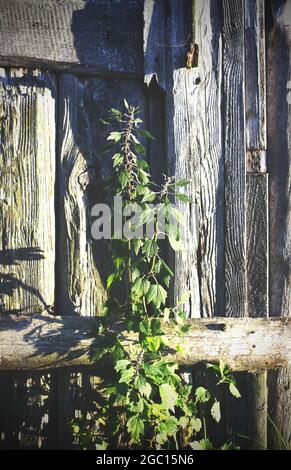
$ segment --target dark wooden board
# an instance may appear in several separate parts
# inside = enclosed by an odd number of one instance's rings
[[[1,0],[0,5],[0,64],[21,66],[42,65],[55,68],[69,67],[76,66],[74,70],[91,71],[109,73],[143,75],[143,40],[142,36],[143,0],[112,0],[108,1],[96,0],[88,2],[84,0]]]

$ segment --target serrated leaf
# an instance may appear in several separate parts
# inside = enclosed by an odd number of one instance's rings
[[[131,417],[130,417],[127,422],[127,429],[130,435],[133,442],[134,443],[139,443],[141,437],[144,433],[144,424],[142,420],[139,415],[135,415]]]
[[[190,183],[190,181],[185,179],[180,179],[182,180],[178,180],[175,182],[175,186],[181,187],[186,186]]]
[[[211,408],[211,414],[214,420],[218,423],[220,422],[221,418],[220,403],[219,401],[215,401]]]
[[[200,431],[202,427],[202,423],[200,418],[195,418],[191,419],[191,425],[194,431],[196,432],[200,432]]]
[[[128,360],[125,359],[117,361],[116,365],[115,366],[115,370],[118,372],[126,368],[130,363],[130,361]]]
[[[115,142],[119,141],[121,139],[122,135],[120,132],[111,132],[107,138],[107,140],[111,141],[111,140]]]
[[[159,284],[155,284],[150,287],[146,297],[147,303],[153,302],[152,303],[158,308],[160,308],[161,304],[165,304],[166,299],[167,297],[167,293],[165,289],[160,285]]]
[[[170,410],[174,412],[176,403],[178,399],[178,395],[175,389],[169,384],[166,383],[159,386],[159,391],[162,403],[165,408]]]
[[[237,398],[240,398],[241,396],[241,395],[238,389],[234,383],[230,383],[229,386],[229,390],[232,395]]]
[[[211,397],[211,395],[209,391],[203,387],[198,387],[197,389],[196,387],[195,394],[196,400],[202,403],[208,402]]]
[[[124,104],[126,109],[129,110],[129,105],[126,99],[124,97]]]
[[[188,196],[184,194],[179,193],[175,193],[175,196],[178,200],[182,202],[189,203],[193,202],[192,198],[191,198]]]
[[[146,138],[153,140],[154,138],[150,132],[146,130],[139,130],[137,131],[141,137]]]
[[[122,155],[119,153],[115,153],[117,154],[114,154],[112,158],[113,162],[113,166],[114,168],[118,166],[122,163],[123,159]]]

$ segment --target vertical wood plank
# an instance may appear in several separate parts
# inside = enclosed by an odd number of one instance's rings
[[[268,150],[268,162],[270,186],[269,202],[270,220],[270,316],[291,316],[291,277],[290,260],[291,242],[290,177],[291,153],[291,23],[291,7],[290,2],[273,2],[266,0],[267,42],[267,128]],[[280,370],[269,373],[268,381],[269,391],[269,413],[272,420],[269,424],[268,431],[268,448],[273,449],[291,449],[291,367],[285,367]]]
[[[264,0],[246,0],[245,5],[245,101],[246,139],[247,159],[246,163],[248,172],[266,172],[266,91],[265,68],[265,27]]]
[[[245,150],[244,127],[244,70],[243,66],[244,60],[244,2],[240,0],[223,0],[223,40],[224,44],[223,55],[224,93],[225,156],[225,264],[226,316],[236,316],[240,317],[245,315],[246,293],[246,283],[245,279],[246,271],[245,240]]]
[[[106,280],[111,268],[110,243],[106,240],[94,241],[91,235],[91,225],[93,221],[90,214],[94,203],[113,203],[104,189],[104,179],[111,175],[111,154],[100,155],[100,150],[106,139],[108,130],[100,121],[101,117],[106,117],[108,109],[112,107],[123,107],[124,98],[134,105],[140,105],[141,111],[146,109],[143,93],[142,85],[135,81],[95,79],[86,79],[67,74],[63,74],[60,78],[60,99],[61,105],[59,120],[60,125],[59,146],[58,187],[59,203],[58,201],[59,221],[58,258],[59,262],[58,301],[61,314],[100,315],[106,295]]]
[[[175,274],[175,279],[173,291],[173,303],[177,301],[186,290],[190,293],[189,301],[184,307],[187,314],[192,317],[200,317],[201,307],[199,277],[199,160],[195,150],[195,142],[192,137],[192,133],[195,127],[195,92],[197,88],[195,81],[197,74],[195,69],[186,69],[186,61],[187,43],[192,31],[192,1],[167,1],[166,32],[167,43],[166,48],[166,85],[167,89],[166,97],[167,133],[167,166],[169,175],[174,175],[178,179],[184,178],[190,181],[186,191],[194,199],[192,204],[178,203],[179,208],[184,215],[184,224],[181,231],[185,247],[184,251],[173,253],[173,267]]]
[[[55,259],[55,214],[54,210],[55,160],[55,117],[56,83],[53,75],[37,71],[26,72],[20,69],[13,69],[1,75],[0,83],[1,103],[0,107],[1,127],[0,140],[0,205],[1,209],[0,230],[0,311],[40,312],[53,306],[55,283],[54,269]]]
[[[214,0],[194,0],[193,5],[193,26],[194,42],[198,47],[199,52],[197,65],[194,70],[193,83],[194,83],[192,105],[195,113],[191,129],[191,139],[193,143],[195,156],[193,163],[197,168],[199,186],[195,188],[199,215],[199,231],[198,264],[200,295],[200,312],[202,317],[224,315],[225,301],[223,280],[224,266],[224,163],[222,142],[223,134],[222,116],[221,112],[222,104],[222,20],[221,2]]]
[[[247,373],[247,395],[246,399],[247,403],[247,434],[250,449],[258,450],[267,449],[267,407],[268,403],[267,396],[267,372],[258,372],[256,373]]]

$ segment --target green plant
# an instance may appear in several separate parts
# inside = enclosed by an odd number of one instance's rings
[[[117,124],[119,129],[112,130],[102,151],[106,152],[118,146],[112,158],[114,174],[107,183],[114,196],[121,196],[124,211],[131,215],[132,203],[142,208],[138,218],[127,217],[127,228],[130,233],[146,224],[151,224],[152,232],[150,236],[121,238],[115,232],[112,244],[112,259],[114,268],[107,281],[108,299],[104,307],[104,316],[100,321],[100,329],[95,333],[104,336],[104,347],[92,349],[91,355],[96,362],[108,359],[111,365],[101,377],[102,381],[98,397],[94,401],[95,409],[92,413],[92,420],[96,424],[94,433],[85,419],[73,421],[74,431],[79,434],[83,447],[107,448],[132,447],[153,448],[214,448],[206,435],[206,426],[201,417],[201,407],[208,407],[211,416],[216,422],[220,422],[220,404],[213,394],[201,386],[195,389],[184,381],[178,370],[178,364],[165,358],[164,353],[174,345],[168,343],[164,333],[165,326],[182,337],[188,328],[185,313],[182,307],[187,295],[174,307],[167,305],[168,291],[173,273],[161,254],[159,238],[165,237],[174,251],[184,249],[177,223],[184,217],[172,203],[174,198],[186,203],[191,202],[190,197],[182,192],[189,182],[165,176],[163,183],[159,188],[152,180],[148,163],[142,158],[146,150],[140,139],[152,139],[151,134],[139,127],[142,122],[138,115],[138,109],[125,103],[125,112],[111,108],[109,119],[103,122],[107,125]],[[228,383],[232,394],[238,397],[239,393],[226,365],[220,362],[220,365],[208,365],[220,374],[219,383]],[[128,331],[138,339],[134,346],[124,347],[119,335],[111,332],[110,325],[119,322],[121,331]],[[117,295],[118,287],[125,292],[121,301]],[[183,349],[179,343],[175,348],[179,353]],[[232,444],[225,444],[223,448],[230,448]]]

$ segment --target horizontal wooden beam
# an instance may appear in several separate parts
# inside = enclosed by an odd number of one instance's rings
[[[176,361],[182,366],[191,366],[202,361],[217,361],[221,358],[227,362],[233,370],[264,370],[281,366],[291,362],[291,318],[243,318],[239,319],[218,317],[220,318],[196,319],[189,320],[190,330],[181,337],[173,333],[169,326],[165,326],[164,331],[172,347],[180,342],[185,352],[177,354],[174,349],[170,349],[165,353],[166,357]],[[13,314],[3,314],[0,318],[0,370],[25,370],[54,368],[72,366],[92,365],[89,352],[102,344],[103,338],[101,334],[97,338],[92,335],[93,329],[97,327],[98,319],[90,317],[37,315],[29,316],[20,316]],[[131,333],[123,331],[121,324],[114,329],[123,344],[127,346],[136,342],[138,338]]]
[[[132,0],[128,2],[121,2],[117,0],[98,2],[87,2],[87,0],[0,0],[0,64],[6,66],[39,66],[43,64],[51,69],[82,70],[86,73],[96,71],[110,74],[119,73],[143,76],[143,0]]]

